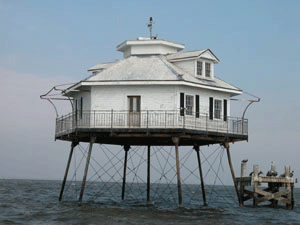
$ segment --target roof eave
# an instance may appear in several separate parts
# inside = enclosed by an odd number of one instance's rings
[[[224,87],[218,87],[205,84],[199,84],[191,81],[179,80],[137,80],[131,81],[121,80],[115,81],[117,80],[109,80],[105,81],[82,81],[78,87],[76,87],[77,88],[80,86],[93,86],[114,85],[184,85],[203,88],[218,91],[230,93],[234,95],[239,95],[243,93],[243,91],[242,90],[237,88],[235,89]],[[74,92],[78,90],[75,90],[74,86]]]

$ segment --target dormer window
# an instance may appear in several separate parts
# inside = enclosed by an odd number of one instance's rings
[[[197,62],[197,75],[200,75],[201,77],[202,73],[202,62],[198,61]]]
[[[205,77],[211,77],[211,64],[209,63],[205,63]]]

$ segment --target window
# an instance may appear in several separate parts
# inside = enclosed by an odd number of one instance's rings
[[[205,77],[211,77],[211,64],[209,63],[205,63]]]
[[[214,105],[214,116],[216,119],[220,119],[221,117],[222,105],[222,101],[220,100],[215,100]]]
[[[198,61],[197,62],[197,75],[202,75],[202,62]]]
[[[187,115],[191,115],[193,114],[194,100],[194,96],[188,95],[186,95],[186,113]]]

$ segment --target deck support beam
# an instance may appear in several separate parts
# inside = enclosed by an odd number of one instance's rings
[[[234,184],[235,189],[237,194],[239,205],[242,206],[242,203],[240,193],[238,189],[237,181],[235,175],[233,168],[230,152],[230,146],[228,142],[226,142],[222,145],[226,148],[228,161],[232,177]]]
[[[201,184],[202,193],[203,201],[204,206],[207,206],[206,198],[205,189],[203,176],[201,163],[200,154],[200,149],[199,145],[195,144],[194,147],[194,148],[197,154],[198,163],[199,171],[200,178]]]
[[[125,156],[124,163],[123,178],[122,193],[122,200],[124,200],[125,194],[126,177],[127,162],[128,152],[130,148],[130,145],[126,145],[128,144],[124,145]]]
[[[150,168],[151,164],[149,163],[151,163],[150,158],[151,157],[150,150],[151,146],[149,145],[148,144],[147,155],[147,204],[150,204]]]
[[[176,169],[177,181],[178,191],[178,195],[179,207],[182,207],[182,191],[181,184],[180,167],[179,150],[178,148],[180,139],[179,137],[173,137],[173,139],[172,139],[175,145],[176,162]]]
[[[80,143],[78,142],[73,141],[71,144],[71,149],[70,151],[68,160],[65,172],[64,177],[62,184],[61,190],[59,198],[59,201],[63,200],[62,199],[63,194],[66,181],[68,174],[69,169],[72,157],[74,148]]]
[[[92,136],[90,139],[89,150],[88,152],[86,164],[83,178],[81,189],[79,200],[79,202],[82,202],[83,195],[85,187],[86,180],[89,166],[90,160],[93,144],[95,143],[96,139],[96,137]]]

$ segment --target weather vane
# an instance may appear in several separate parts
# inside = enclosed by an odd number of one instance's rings
[[[153,23],[153,19],[154,18],[150,17],[150,20],[148,24],[147,25],[148,29],[149,27],[150,33],[150,39],[152,39],[152,26],[154,22]]]

